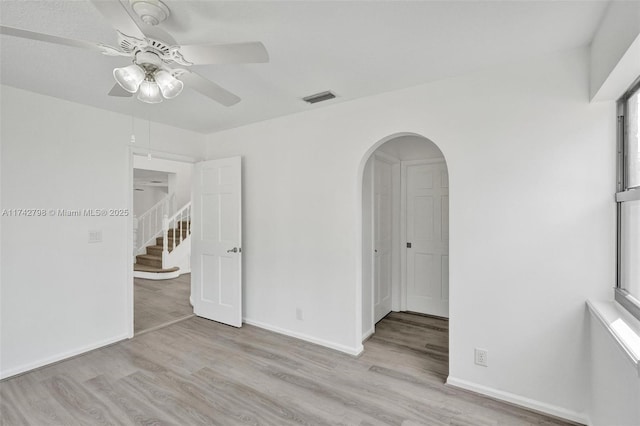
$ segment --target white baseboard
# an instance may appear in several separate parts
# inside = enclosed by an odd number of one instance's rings
[[[305,334],[285,329],[258,321],[246,318],[244,318],[242,322],[254,326],[280,334],[306,341],[312,343],[332,349],[355,356],[359,355],[363,352],[363,348],[362,344],[355,348],[321,339]]]
[[[6,370],[0,371],[0,379],[4,379],[42,367],[94,350],[130,338],[129,332],[124,334],[97,342],[72,350],[68,351],[49,357]]]
[[[511,393],[502,391],[450,376],[447,379],[446,384],[450,386],[471,391],[480,394],[502,401],[552,416],[571,421],[583,424],[590,424],[588,417],[584,413],[580,413],[565,409],[560,407],[535,400]]]

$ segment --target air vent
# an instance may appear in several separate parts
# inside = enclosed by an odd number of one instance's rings
[[[330,100],[336,98],[336,95],[329,91],[319,93],[315,94],[303,98],[304,101],[313,104],[324,101]]]

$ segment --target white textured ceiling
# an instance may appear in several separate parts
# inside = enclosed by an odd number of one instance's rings
[[[173,14],[162,26],[181,44],[263,41],[270,55],[271,62],[264,64],[193,66],[194,70],[242,97],[242,102],[228,109],[191,90],[185,90],[178,98],[155,105],[143,104],[133,98],[113,98],[106,95],[113,85],[112,68],[128,64],[128,59],[103,56],[91,51],[0,35],[1,82],[11,86],[106,109],[205,133],[212,132],[356,98],[458,75],[495,64],[504,63],[586,45],[590,42],[607,5],[606,1],[353,1],[252,1],[187,1],[165,0]],[[115,32],[91,4],[84,1],[22,1],[1,0],[0,5],[0,22],[5,25],[67,37],[116,44]],[[311,106],[300,100],[303,96],[330,89],[338,95],[338,99]]]

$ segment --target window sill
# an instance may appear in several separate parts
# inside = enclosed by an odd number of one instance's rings
[[[640,378],[640,322],[625,310],[621,305],[614,301],[596,301],[588,300],[587,305],[593,317],[597,319],[604,327],[617,343],[626,355],[629,361],[632,363]]]

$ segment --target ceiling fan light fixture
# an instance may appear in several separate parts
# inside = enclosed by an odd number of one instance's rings
[[[162,102],[162,96],[158,84],[154,81],[144,80],[140,85],[138,93],[137,99],[145,103],[154,104]]]
[[[164,98],[169,99],[175,98],[177,96],[182,92],[184,86],[183,82],[177,79],[173,76],[166,70],[159,70],[154,74],[154,78]]]
[[[125,90],[130,93],[135,93],[138,89],[141,83],[144,81],[146,73],[141,67],[136,64],[133,64],[126,67],[120,68],[115,68],[113,71],[113,75],[117,83]]]

